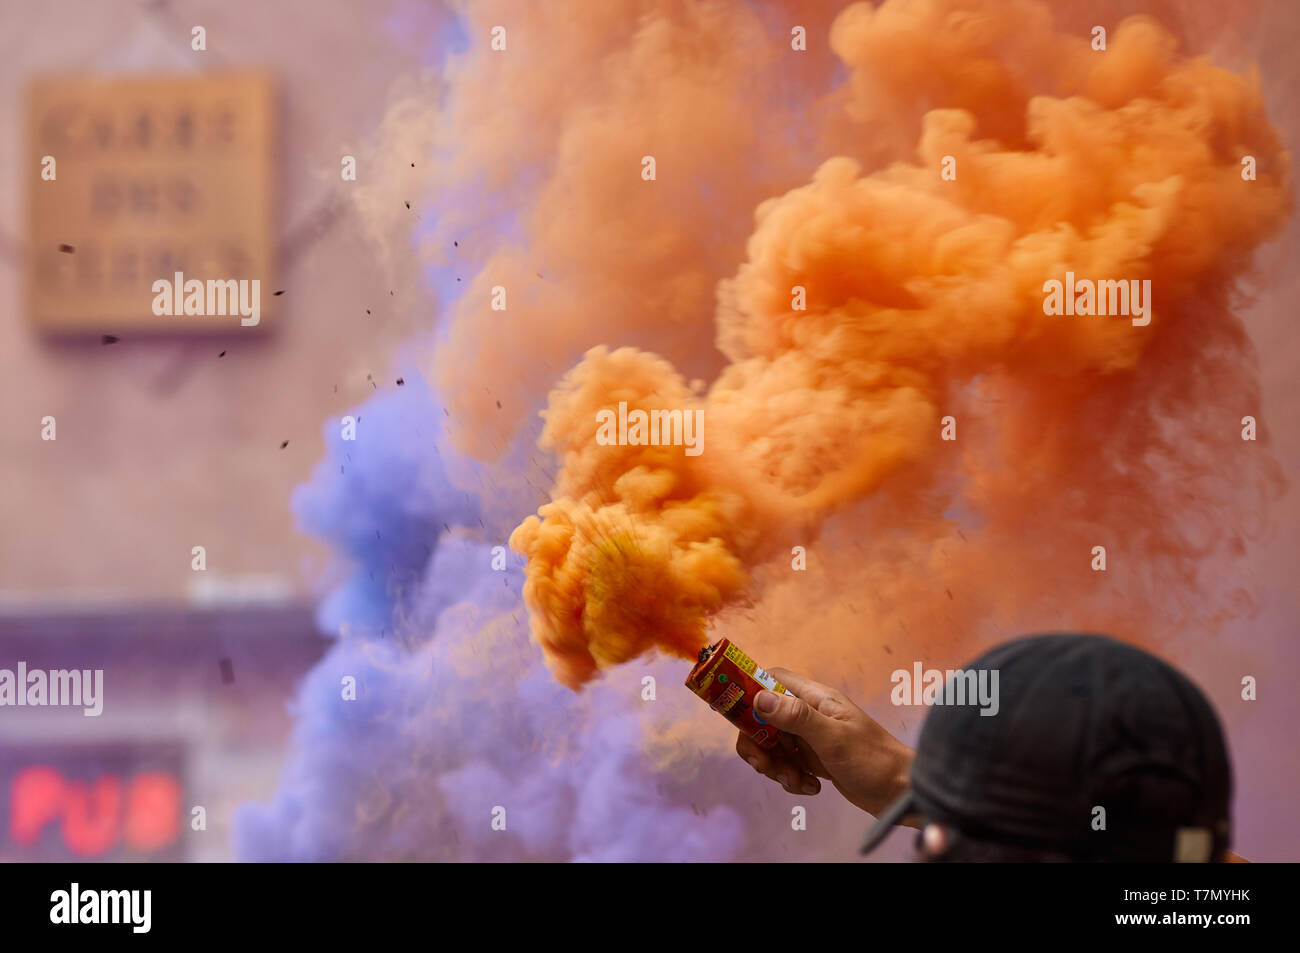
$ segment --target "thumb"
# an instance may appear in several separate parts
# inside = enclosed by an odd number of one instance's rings
[[[824,738],[831,721],[799,698],[788,694],[779,695],[771,691],[761,690],[755,698],[754,709],[763,719],[777,728],[803,737],[815,746],[819,739]]]

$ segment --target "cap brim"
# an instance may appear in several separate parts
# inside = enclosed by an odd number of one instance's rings
[[[859,851],[865,855],[877,848],[899,822],[908,814],[915,810],[915,804],[912,792],[909,788],[877,817],[876,822],[869,832]]]

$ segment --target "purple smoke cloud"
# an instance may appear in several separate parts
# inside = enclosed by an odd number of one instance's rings
[[[649,704],[641,698],[641,677],[653,674],[665,688],[681,681],[681,662],[654,661],[576,694],[554,681],[528,637],[519,560],[481,527],[477,501],[449,483],[440,448],[442,413],[425,383],[411,374],[404,388],[376,396],[359,409],[356,441],[340,440],[338,420],[326,425],[328,456],[293,499],[303,527],[331,543],[352,571],[324,600],[318,613],[323,632],[343,634],[303,682],[291,707],[295,720],[291,751],[278,791],[270,804],[242,804],[235,817],[235,853],[242,860],[721,860],[736,856],[745,843],[745,824],[734,806],[656,771],[642,750],[647,717],[673,718],[690,699],[681,688],[672,702]],[[493,829],[493,811],[505,809],[505,830]],[[346,699],[348,678],[355,680],[355,700]]]

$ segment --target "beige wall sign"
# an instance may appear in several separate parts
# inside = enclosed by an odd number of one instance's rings
[[[174,332],[227,329],[249,333],[265,327],[273,295],[273,107],[270,80],[259,73],[118,78],[72,77],[39,81],[30,90],[28,161],[30,171],[28,299],[30,315],[39,327],[53,331],[145,330]],[[260,291],[258,320],[248,318],[250,291]],[[169,282],[166,296],[154,289],[158,281]]]

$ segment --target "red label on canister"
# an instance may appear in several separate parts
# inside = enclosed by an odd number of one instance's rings
[[[789,693],[783,686],[726,638],[702,651],[698,662],[686,680],[686,686],[724,716],[762,748],[770,749],[778,742],[780,731],[765,722],[753,709],[753,701],[759,691],[765,689],[779,693]]]

